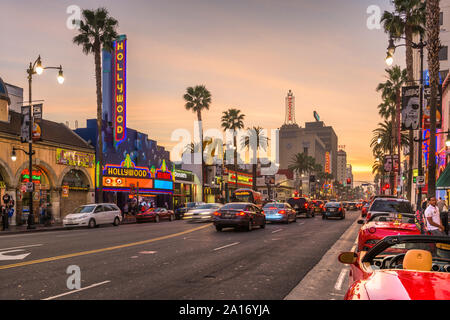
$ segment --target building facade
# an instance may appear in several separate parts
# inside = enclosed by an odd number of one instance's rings
[[[345,151],[340,149],[337,153],[337,181],[341,183],[342,185],[346,181],[347,175],[347,155]]]

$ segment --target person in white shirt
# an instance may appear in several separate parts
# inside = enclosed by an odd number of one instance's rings
[[[432,196],[429,200],[429,206],[426,208],[425,213],[425,218],[427,231],[428,231],[432,234],[430,235],[442,236],[446,235],[445,233],[445,229],[441,222],[440,214],[439,209],[436,205],[436,198]]]

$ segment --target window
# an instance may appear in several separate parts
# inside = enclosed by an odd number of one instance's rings
[[[441,47],[441,48],[439,52],[439,59],[440,61],[444,61],[448,60],[448,46],[445,46]]]
[[[443,26],[443,12],[440,12],[439,21],[439,25],[442,26]]]

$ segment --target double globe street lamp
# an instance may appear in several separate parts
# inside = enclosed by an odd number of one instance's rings
[[[40,54],[37,59],[32,64],[31,61],[27,70],[28,77],[29,91],[29,106],[30,110],[29,112],[28,135],[28,152],[23,149],[13,147],[11,158],[13,162],[17,160],[16,151],[18,150],[23,151],[29,158],[29,181],[31,185],[33,183],[32,178],[32,166],[33,162],[32,157],[35,153],[32,147],[33,138],[32,136],[34,124],[33,110],[32,103],[32,79],[34,74],[41,75],[45,69],[53,69],[58,70],[57,80],[59,84],[63,84],[64,80],[63,70],[61,65],[58,67],[43,67],[42,62]],[[35,229],[34,222],[33,199],[34,184],[33,188],[29,189],[29,213],[27,223],[27,229]]]

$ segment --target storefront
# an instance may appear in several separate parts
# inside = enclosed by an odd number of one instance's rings
[[[189,202],[193,202],[194,200],[193,188],[194,184],[194,174],[190,171],[178,169],[174,169],[173,173],[175,178],[174,189],[174,206],[175,208]]]

